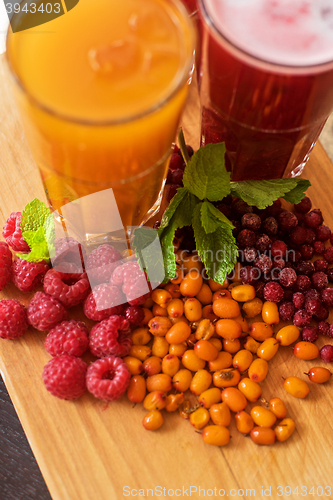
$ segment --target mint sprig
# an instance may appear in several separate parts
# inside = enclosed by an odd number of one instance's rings
[[[30,249],[30,254],[17,254],[18,257],[29,262],[39,262],[43,260],[49,261],[50,259],[48,241],[46,230],[48,229],[50,218],[54,218],[50,215],[50,211],[46,204],[36,198],[33,201],[26,205],[22,213],[21,222],[21,230],[24,241],[26,241]]]

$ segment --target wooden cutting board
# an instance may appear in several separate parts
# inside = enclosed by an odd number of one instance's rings
[[[252,496],[278,498],[297,498],[282,492],[281,487],[299,488],[299,495],[308,491],[306,498],[318,498],[322,491],[316,487],[322,485],[327,496],[329,485],[333,488],[331,438],[333,432],[331,415],[333,411],[332,382],[322,386],[311,385],[310,395],[304,400],[297,400],[286,394],[283,388],[283,377],[294,375],[306,378],[302,373],[321,362],[298,361],[289,348],[281,348],[277,356],[270,363],[269,375],[262,385],[265,399],[278,395],[286,402],[289,415],[295,419],[297,428],[290,441],[267,447],[256,446],[249,437],[244,437],[231,425],[232,440],[225,448],[216,448],[204,444],[199,434],[178,413],[166,415],[164,427],[155,432],[146,432],[141,422],[145,412],[140,404],[135,407],[123,397],[120,401],[106,404],[87,394],[76,402],[65,402],[52,397],[44,388],[41,377],[42,369],[50,358],[43,346],[45,334],[29,329],[26,335],[17,341],[0,341],[0,367],[8,390],[52,496],[54,500],[115,500],[142,494],[153,496],[149,488],[167,488],[154,490],[154,496],[169,498],[176,496],[198,498],[213,494],[212,498],[219,498],[224,493],[235,498],[249,498],[252,488]],[[3,57],[0,61],[0,223],[1,227],[11,212],[20,210],[35,197],[45,198],[37,169],[27,147],[19,118],[8,87],[8,79]],[[329,189],[333,184],[333,166],[319,143],[315,148],[304,174],[312,183],[309,193],[315,207],[321,207],[327,224],[333,226],[333,198]],[[184,119],[186,139],[196,147],[191,138],[198,129],[197,96],[193,87]],[[27,304],[30,298],[8,285],[0,298],[15,298]]]

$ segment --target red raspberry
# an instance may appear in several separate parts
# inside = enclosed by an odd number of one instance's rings
[[[59,323],[67,319],[67,311],[63,305],[55,298],[48,294],[43,292],[36,292],[27,309],[28,321],[35,329],[42,331],[46,331],[52,329]]]
[[[136,326],[140,325],[144,319],[145,315],[144,310],[139,306],[130,306],[126,308],[124,315],[131,325]]]
[[[93,286],[101,283],[105,283],[109,281],[114,269],[120,264],[121,254],[110,245],[105,244],[100,246],[91,252],[88,257],[86,261],[86,270],[90,281]]]
[[[4,289],[8,282],[10,281],[12,273],[12,254],[7,243],[1,241],[0,244],[0,291]]]
[[[302,331],[301,333],[302,341],[312,342],[316,342],[317,339],[318,341],[319,335],[319,331],[317,327],[313,326],[305,326]]]
[[[48,334],[45,340],[45,347],[48,353],[53,356],[59,356],[65,354],[78,357],[82,355],[87,350],[89,342],[88,337],[89,332],[86,326],[82,321],[70,320],[68,321],[64,321],[54,327]]]
[[[34,290],[41,285],[43,278],[48,270],[49,270],[49,266],[46,261],[37,262],[28,262],[21,258],[17,258],[14,262],[12,268],[12,281],[19,290],[23,292],[30,292]]]
[[[110,356],[97,360],[88,367],[86,380],[88,389],[96,398],[108,401],[113,401],[118,399],[125,393],[130,381],[131,375],[126,365],[122,360],[122,359],[115,356]]]
[[[20,221],[21,223],[21,212],[13,212],[8,219],[3,228],[3,236],[8,244],[14,251],[23,252],[29,252],[30,249],[28,245],[23,239],[22,235]]]
[[[79,304],[86,298],[90,290],[90,285],[86,273],[84,273],[77,275],[77,279],[73,281],[73,276],[66,273],[61,273],[53,269],[49,269],[44,278],[44,291],[48,294],[57,299],[67,308],[69,308]]]
[[[86,317],[95,321],[101,321],[106,319],[112,315],[118,315],[123,313],[123,304],[127,302],[123,295],[117,286],[113,286],[109,284],[100,284],[95,287],[85,300],[83,308],[84,308],[84,313]]]
[[[53,268],[61,262],[71,263],[75,263],[80,269],[84,266],[84,262],[86,255],[85,249],[78,241],[71,237],[63,237],[55,240],[55,254],[52,260]]]
[[[333,345],[331,345],[327,344],[322,347],[319,352],[320,352],[320,356],[323,361],[326,362],[332,362],[333,360]]]
[[[97,324],[91,330],[89,338],[89,346],[91,353],[97,357],[104,357],[112,355],[120,357],[123,357],[128,355],[132,345],[130,325],[129,321],[122,316],[118,315],[113,315]]]
[[[122,284],[122,291],[126,296],[127,300],[130,305],[142,305],[149,295],[149,289],[145,273],[140,268],[139,263],[132,261],[134,262],[128,262],[116,268],[112,275],[110,282],[112,285],[121,286]]]
[[[54,396],[66,400],[71,400],[78,399],[86,390],[86,382],[87,364],[80,358],[66,354],[52,358],[44,367],[42,377],[47,390]]]
[[[278,283],[274,282],[270,282],[265,285],[264,290],[264,296],[265,300],[277,303],[281,301],[283,299],[284,293],[283,289],[282,288]]]
[[[28,323],[26,310],[24,306],[15,300],[2,300],[0,303],[0,337],[4,339],[14,339],[20,337],[25,333],[28,328]]]

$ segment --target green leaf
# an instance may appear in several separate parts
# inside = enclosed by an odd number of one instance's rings
[[[230,220],[215,207],[212,203],[206,201],[202,203],[201,214],[201,218],[202,224],[206,232],[209,233],[215,231],[221,224],[230,226],[231,231],[234,227]]]
[[[297,186],[293,189],[284,195],[283,198],[287,201],[291,203],[297,204],[301,202],[304,197],[307,190],[311,185],[310,181],[309,181],[305,179],[295,179],[297,182]]]
[[[36,231],[39,227],[43,226],[45,219],[50,215],[50,211],[48,207],[44,203],[39,200],[35,198],[33,201],[26,205],[22,213],[21,222],[21,229],[22,233],[29,231]]]
[[[241,199],[250,205],[255,206],[260,209],[264,209],[268,206],[272,205],[274,201],[281,197],[283,197],[292,190],[297,187],[297,179],[273,179],[271,180],[266,180],[258,181],[260,180],[249,181],[231,182],[231,194]]]
[[[132,245],[135,250],[140,268],[144,271],[146,271],[149,281],[159,284],[162,283],[165,277],[163,256],[157,230],[152,228],[143,226],[135,229]]]
[[[39,227],[37,231],[26,231],[23,233],[23,237],[28,244],[31,250],[29,254],[17,254],[20,258],[29,262],[39,262],[43,260],[47,261],[50,259],[48,247],[47,242],[45,236],[45,232],[43,227]]]
[[[207,199],[211,201],[220,201],[230,193],[230,173],[225,170],[225,161],[224,156],[226,151],[224,143],[209,144],[204,147],[199,149],[192,157],[185,168],[183,180],[184,187],[201,200]]]
[[[31,249],[32,245],[35,235],[35,231],[25,231],[22,235],[23,238]]]
[[[44,224],[45,238],[47,243],[50,257],[51,258],[55,257],[55,223],[54,218],[52,214],[51,214],[45,219]]]
[[[167,227],[174,214],[184,199],[188,194],[188,190],[185,188],[178,188],[176,194],[172,199],[164,213],[161,222],[160,226],[157,233],[161,234],[162,230]]]

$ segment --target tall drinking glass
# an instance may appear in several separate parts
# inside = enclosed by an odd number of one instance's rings
[[[198,0],[201,23],[202,51],[199,81],[202,110],[202,144],[226,141],[226,162],[234,180],[279,178],[283,176],[296,176],[301,173],[316,142],[326,120],[333,108],[333,9],[331,0]]]

